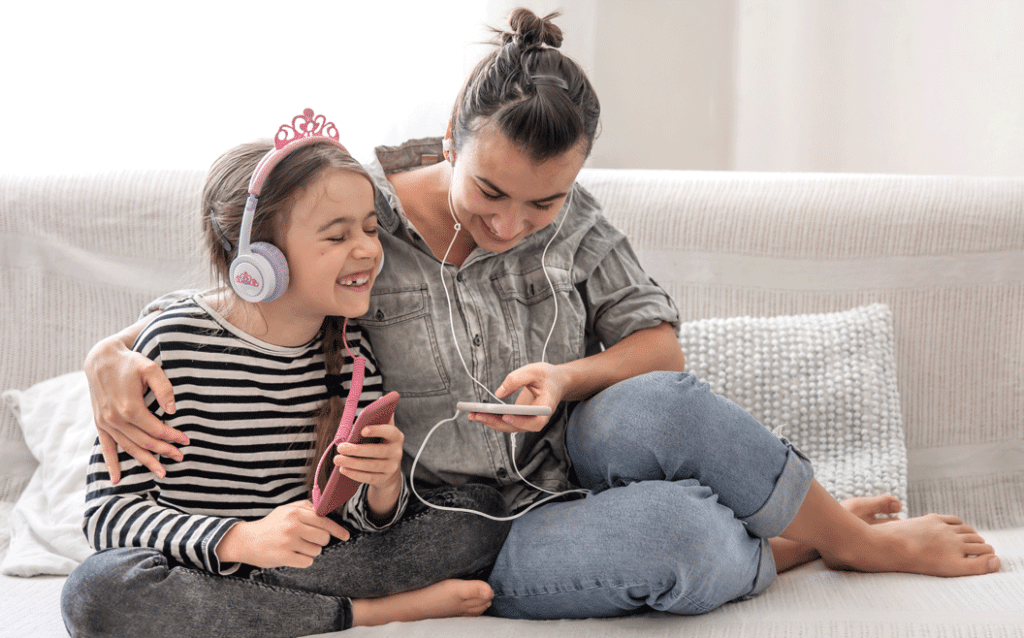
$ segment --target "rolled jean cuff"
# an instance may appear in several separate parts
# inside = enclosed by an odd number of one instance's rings
[[[772,549],[768,538],[760,538],[761,548],[760,562],[757,575],[755,578],[753,587],[749,593],[741,597],[741,601],[758,595],[767,589],[775,579],[777,575],[776,565]]]
[[[774,489],[765,503],[758,511],[747,517],[740,519],[747,527],[748,532],[755,536],[766,539],[778,536],[786,529],[795,517],[806,496],[814,476],[811,462],[784,439],[781,440],[788,447],[788,455],[783,469],[776,482]]]

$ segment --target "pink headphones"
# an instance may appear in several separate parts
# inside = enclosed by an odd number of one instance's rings
[[[327,143],[335,145],[347,153],[347,149],[340,143],[337,130],[333,122],[327,122],[323,115],[315,115],[312,109],[308,108],[292,119],[291,124],[282,125],[275,137],[275,148],[267,153],[259,162],[249,182],[248,193],[239,236],[238,254],[229,267],[229,276],[233,290],[245,301],[256,302],[272,301],[285,292],[289,281],[288,265],[284,255],[277,247],[268,242],[250,243],[252,226],[255,212],[264,183],[275,166],[285,157],[299,148],[316,143]]]

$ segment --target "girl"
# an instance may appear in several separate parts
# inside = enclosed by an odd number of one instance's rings
[[[533,483],[557,491],[574,481],[592,492],[588,498],[538,507],[515,520],[489,579],[495,593],[492,614],[531,618],[615,616],[650,609],[693,615],[765,590],[780,572],[820,554],[831,567],[869,571],[903,571],[947,576],[990,573],[1000,568],[991,546],[955,516],[929,516],[874,525],[867,522],[900,509],[898,499],[882,497],[840,505],[815,481],[808,461],[738,407],[710,393],[707,385],[684,373],[684,358],[673,330],[680,319],[671,298],[644,273],[625,238],[602,217],[599,203],[575,182],[597,133],[600,104],[582,68],[559,52],[563,34],[551,19],[519,8],[492,53],[476,66],[457,97],[444,137],[379,149],[370,171],[384,196],[377,209],[390,264],[377,282],[368,313],[359,320],[373,342],[386,388],[404,394],[396,417],[403,426],[407,454],[414,455],[430,427],[450,416],[457,401],[486,401],[488,391],[501,399],[553,408],[551,418],[473,414],[437,431],[420,459],[415,479],[441,483],[487,482],[500,487],[513,510],[531,505],[539,495],[516,480],[517,467]],[[117,335],[94,350],[87,363],[97,406],[128,402],[140,380],[161,388],[160,373],[126,361]],[[112,410],[99,427],[150,463],[149,450],[173,452],[174,431],[130,410]],[[526,439],[513,449],[503,435],[512,431]],[[450,313],[446,295],[459,300],[458,312]]]
[[[367,372],[359,407],[382,395],[380,378],[362,330],[324,321],[325,316],[350,317],[364,314],[381,260],[372,181],[335,138],[321,133],[334,127],[308,110],[280,130],[276,144],[250,143],[227,151],[210,169],[202,196],[203,232],[215,274],[224,285],[212,292],[193,295],[165,309],[139,337],[133,348],[167,371],[180,404],[169,414],[151,400],[153,412],[189,439],[189,447],[158,476],[126,458],[121,482],[112,484],[97,444],[89,474],[84,530],[97,552],[69,577],[61,601],[70,635],[267,636],[303,635],[399,620],[483,613],[492,594],[486,582],[451,579],[477,572],[492,561],[506,530],[500,525],[418,511],[404,517],[408,498],[400,464],[403,436],[393,423],[369,425],[362,434],[378,442],[338,444],[333,470],[361,484],[355,495],[329,517],[318,516],[307,496],[313,483],[326,484],[325,476],[315,477],[315,469],[336,431],[354,367],[348,355],[365,357]],[[500,497],[476,486],[443,493],[442,499],[501,512]],[[467,543],[450,543],[461,522],[472,524]],[[429,550],[433,535],[445,538],[443,561]]]

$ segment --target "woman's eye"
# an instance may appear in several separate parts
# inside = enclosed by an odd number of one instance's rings
[[[500,198],[501,196],[500,194],[496,194],[485,191],[481,191],[481,192],[486,199],[491,200],[496,200]]]

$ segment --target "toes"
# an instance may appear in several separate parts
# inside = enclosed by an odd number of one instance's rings
[[[991,555],[979,555],[970,557],[965,560],[965,571],[958,575],[980,575],[993,573],[999,570],[1001,565],[1001,561],[998,557]]]
[[[969,543],[965,545],[964,550],[965,555],[970,556],[984,557],[992,555],[995,553],[994,549],[991,545],[983,543]]]

